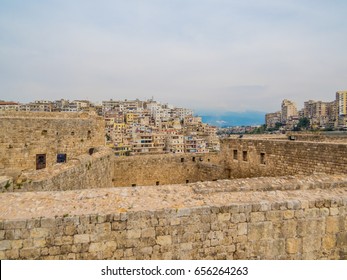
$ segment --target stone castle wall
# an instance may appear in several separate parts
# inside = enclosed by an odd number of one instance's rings
[[[112,187],[113,167],[113,153],[110,149],[103,147],[97,147],[92,155],[86,154],[78,156],[65,163],[56,164],[41,170],[22,172],[19,177],[15,179],[9,176],[0,176],[0,192],[8,192],[47,191],[58,191],[96,188],[101,187]]]
[[[113,186],[155,185],[176,184],[189,183],[199,181],[210,181],[220,179],[225,179],[229,177],[229,170],[224,168],[224,165],[221,165],[219,154],[211,153],[207,154],[156,155],[149,155],[115,158],[114,163],[114,171]]]
[[[320,132],[316,133],[301,133],[289,132],[287,136],[299,141],[321,142],[329,142],[346,144],[347,142],[347,132],[336,131],[335,132],[325,133]]]
[[[261,178],[199,183],[179,186],[161,186],[88,190],[69,192],[40,192],[40,208],[33,212],[29,212],[24,208],[32,206],[30,193],[22,193],[20,198],[6,193],[6,203],[0,207],[0,259],[347,259],[347,177],[316,175],[312,177]],[[17,205],[17,210],[10,207],[17,199],[27,202],[26,206]],[[6,216],[2,210],[8,206]]]
[[[108,187],[141,186],[190,183],[200,181],[212,181],[222,179],[267,176],[276,176],[302,174],[310,175],[314,173],[341,174],[346,173],[347,159],[347,145],[332,143],[318,143],[281,140],[247,139],[228,139],[221,142],[221,153],[168,155],[149,155],[125,157],[114,157],[111,149],[98,147],[97,152],[91,156],[87,153],[70,160],[64,164],[57,164],[42,170],[22,172],[16,177],[3,177],[0,181],[0,191],[68,190],[99,187],[103,188]]]
[[[187,155],[153,155],[116,158],[114,162],[114,176],[113,180],[114,186],[121,186],[167,184],[180,184],[188,182],[209,181],[218,179],[289,175],[302,174],[310,175],[314,173],[343,174],[347,172],[347,143],[317,143],[297,141],[266,139],[255,139],[228,139],[222,140],[220,153],[215,154]]]
[[[345,174],[347,170],[347,144],[331,143],[320,143],[297,141],[293,141],[254,139],[228,139],[222,141],[221,148],[221,157],[224,159],[226,167],[230,169],[230,174],[231,178],[253,177],[264,176],[275,176],[301,174],[323,173],[332,174]]]
[[[51,166],[57,162],[57,154],[66,154],[68,161],[81,154],[88,153],[89,148],[96,147],[104,145],[104,121],[99,117],[85,113],[71,113],[67,114],[57,113],[10,112],[1,112],[0,117],[0,175],[4,175],[15,170],[19,171],[36,169],[36,154],[46,154],[46,167]]]

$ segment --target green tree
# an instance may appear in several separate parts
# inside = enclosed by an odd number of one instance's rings
[[[297,128],[300,130],[304,129],[305,130],[309,129],[310,125],[310,120],[306,117],[302,117],[304,118],[300,118],[298,124],[297,123]]]

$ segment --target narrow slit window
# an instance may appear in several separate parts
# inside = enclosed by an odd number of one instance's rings
[[[266,164],[265,155],[265,153],[260,153],[260,163],[264,165]]]
[[[243,161],[248,161],[248,158],[247,151],[243,151]]]

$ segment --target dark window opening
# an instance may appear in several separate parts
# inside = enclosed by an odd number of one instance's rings
[[[91,139],[91,130],[88,130],[88,132],[87,139]]]
[[[184,162],[184,158],[181,158],[181,162]]]
[[[265,153],[260,153],[260,163],[265,165],[266,164],[265,157]]]
[[[195,157],[192,157],[192,161],[195,162]]]
[[[243,151],[243,161],[247,161],[248,160],[247,155],[247,151]]]
[[[94,152],[95,151],[94,148],[90,148],[89,151],[89,155],[92,155]]]
[[[36,157],[36,168],[37,170],[42,169],[44,169],[46,166],[46,154],[37,154]]]
[[[156,185],[159,185],[159,181],[156,181]]]
[[[238,159],[238,151],[237,150],[233,150],[233,159],[236,160]]]
[[[210,159],[208,157],[208,162],[210,162]]]
[[[57,154],[57,163],[65,163],[66,162],[66,158],[67,158],[66,154]]]
[[[186,180],[187,185],[189,182],[189,180]]]
[[[72,136],[75,134],[73,130],[71,133]]]
[[[137,185],[135,184],[130,185],[133,187],[134,187]]]
[[[217,179],[213,179],[212,181],[217,181]]]

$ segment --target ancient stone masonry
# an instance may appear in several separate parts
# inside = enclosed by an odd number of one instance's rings
[[[192,154],[170,155],[154,155],[140,156],[116,158],[114,161],[114,171],[113,186],[157,185],[184,183],[188,183],[200,181],[210,181],[220,179],[225,179],[229,177],[229,171],[220,160],[219,154],[213,153],[206,154]]]
[[[253,177],[260,176],[271,176],[318,173],[337,174],[347,174],[347,144],[331,143],[321,143],[285,140],[241,139],[228,139],[223,141],[221,146],[222,150],[221,157],[225,159],[226,165],[231,171],[231,178]]]
[[[3,193],[0,208],[0,259],[347,259],[347,177],[342,175],[314,175],[271,178],[242,179],[178,185],[114,188],[57,192],[49,192]]]
[[[70,113],[66,114],[58,113],[9,112],[0,112],[0,175],[12,174],[17,173],[23,170],[33,170],[51,166],[56,163],[68,161],[79,155],[86,153],[92,148],[104,145],[103,119],[86,113]]]
[[[0,176],[0,192],[7,192],[46,191],[58,191],[89,188],[108,187],[112,186],[113,168],[112,162],[113,158],[113,154],[111,150],[105,147],[94,148],[94,152],[92,155],[86,154],[78,156],[66,163],[59,163],[47,168],[35,171],[26,171],[21,173],[15,180],[11,177],[7,176]]]
[[[0,113],[0,233],[0,259],[347,259],[347,143],[341,138],[322,142],[296,135],[291,141],[285,136],[229,138],[221,141],[220,153],[115,157],[112,150],[104,146],[103,123],[98,117],[87,114],[13,113]]]

